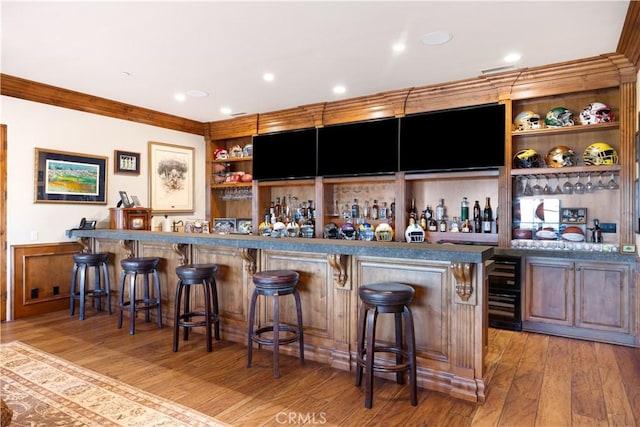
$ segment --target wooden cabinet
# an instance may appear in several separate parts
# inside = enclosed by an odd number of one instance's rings
[[[540,257],[527,257],[525,261],[525,273],[523,311],[523,330],[548,333],[567,336],[629,345],[635,342],[633,303],[635,296],[635,288],[632,284],[631,266],[623,263],[579,261],[564,259]]]
[[[115,229],[142,230],[151,230],[151,208],[110,208],[110,228]]]

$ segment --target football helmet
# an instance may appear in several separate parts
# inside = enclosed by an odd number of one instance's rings
[[[533,112],[533,111],[528,110],[518,114],[514,120],[514,127],[515,131],[522,131],[542,128],[542,125],[540,121],[540,115]]]
[[[221,147],[218,147],[214,152],[214,160],[221,160],[228,159],[229,157],[228,151],[225,149]]]
[[[615,119],[614,114],[611,108],[605,104],[599,102],[595,102],[587,105],[582,111],[579,118],[581,125],[587,125],[599,123],[613,122]]]
[[[515,168],[535,168],[544,166],[542,160],[537,152],[530,148],[529,148],[518,151],[513,158]]]
[[[338,225],[333,222],[328,222],[330,223],[325,224],[323,232],[323,237],[327,239],[338,239],[339,237],[339,230],[337,226]]]
[[[376,240],[381,241],[392,241],[394,236],[393,229],[388,223],[381,223],[376,227],[375,232]]]
[[[613,165],[618,164],[618,155],[616,150],[608,144],[603,142],[598,142],[588,146],[584,151],[583,158],[586,165]]]
[[[564,107],[554,107],[546,114],[545,119],[545,123],[547,127],[556,127],[573,126],[574,124],[573,115],[572,111]]]
[[[340,230],[339,234],[342,239],[349,240],[355,240],[356,238],[356,230],[353,224],[348,222],[347,221],[340,229]]]
[[[564,146],[558,146],[551,149],[547,154],[545,159],[547,167],[553,167],[557,168],[569,166],[578,166],[578,157],[572,149],[568,147]]]
[[[366,241],[371,241],[375,239],[375,232],[371,224],[366,222],[361,224],[360,224],[358,228],[358,236],[359,240]]]

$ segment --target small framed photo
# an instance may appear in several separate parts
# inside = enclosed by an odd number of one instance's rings
[[[121,206],[125,208],[133,207],[132,206],[132,205],[129,198],[127,193],[124,191],[119,191],[121,202]]]
[[[213,224],[213,232],[217,234],[230,234],[236,232],[236,218],[215,218]]]
[[[561,208],[561,223],[566,224],[586,224],[587,216],[587,208],[583,207],[577,208]]]
[[[114,173],[119,174],[131,174],[140,175],[140,153],[120,151],[121,150],[114,150]]]
[[[131,207],[143,207],[139,199],[136,195],[132,195],[131,198]]]
[[[238,218],[237,221],[237,233],[246,234],[252,234],[253,229],[252,224],[252,219],[250,218]]]

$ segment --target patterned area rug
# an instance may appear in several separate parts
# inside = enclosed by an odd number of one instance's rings
[[[101,426],[169,426],[173,427],[184,426],[228,426],[227,425],[194,410],[129,386],[121,382],[96,373],[46,353],[20,342],[16,341],[0,345],[0,395],[14,412],[11,426]]]

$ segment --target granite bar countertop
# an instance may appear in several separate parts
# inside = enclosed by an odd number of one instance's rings
[[[180,243],[197,245],[289,251],[309,252],[333,254],[371,256],[433,260],[438,261],[454,261],[476,263],[484,262],[490,259],[494,254],[494,246],[392,242],[367,241],[306,238],[276,238],[239,234],[207,234],[149,231],[106,229],[84,230],[75,229],[69,230],[68,235],[72,238],[84,237],[121,240],[133,240],[168,243]]]

